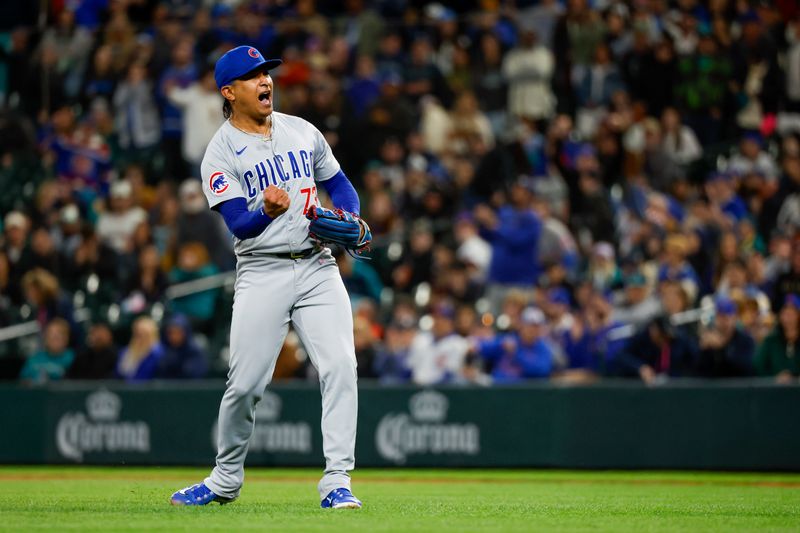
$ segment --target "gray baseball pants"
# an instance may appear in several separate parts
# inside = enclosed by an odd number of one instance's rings
[[[255,422],[255,408],[271,379],[279,353],[291,322],[319,375],[322,400],[321,425],[326,466],[318,487],[321,501],[333,488],[350,487],[349,471],[353,469],[357,418],[357,377],[350,301],[335,262],[328,249],[304,259],[282,259],[263,255],[238,257],[231,330],[231,353],[227,387],[220,405],[218,425],[218,453],[215,467],[204,483],[216,494],[225,497],[237,497],[244,480],[244,463]]]

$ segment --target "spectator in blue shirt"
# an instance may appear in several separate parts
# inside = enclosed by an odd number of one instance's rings
[[[108,0],[80,0],[70,4],[75,11],[75,21],[78,26],[91,30],[97,29],[104,17],[104,13],[109,4]]]
[[[410,381],[412,372],[408,362],[411,345],[416,332],[416,321],[408,317],[399,317],[392,321],[386,329],[384,341],[378,346],[373,363],[373,369],[382,384],[391,384],[406,383]]]
[[[485,205],[479,205],[475,210],[475,218],[481,227],[481,235],[492,245],[492,257],[488,275],[489,297],[495,309],[507,291],[513,287],[529,288],[537,282],[541,273],[541,268],[538,262],[538,248],[542,225],[541,220],[532,208],[532,194],[523,181],[519,181],[510,186],[508,204],[496,211]]]
[[[160,361],[164,354],[164,349],[159,339],[158,327],[153,319],[143,315],[134,321],[132,327],[132,334],[130,342],[120,354],[117,364],[116,375],[121,378],[131,382],[151,380],[156,377]]]
[[[359,56],[356,63],[356,70],[355,74],[348,82],[346,93],[349,102],[352,107],[354,114],[358,117],[362,117],[371,104],[379,98],[380,94],[380,82],[376,70],[375,62],[373,58],[369,56]]]
[[[176,379],[196,379],[204,377],[208,373],[209,366],[206,353],[197,343],[194,339],[189,321],[184,315],[176,314],[168,321],[163,333],[163,343],[164,351],[159,363],[157,374],[159,378]]]
[[[104,138],[98,133],[90,121],[86,120],[79,123],[73,108],[67,105],[62,105],[53,113],[49,133],[43,141],[43,147],[54,160],[54,170],[57,177],[67,183],[75,192],[77,197],[84,203],[89,203],[94,197],[91,193],[104,192],[111,167],[111,149]]]
[[[548,378],[554,370],[555,362],[555,352],[546,337],[546,317],[539,308],[529,307],[522,312],[518,331],[506,334],[502,334],[490,339],[478,342],[475,349],[480,355],[491,367],[491,376],[496,383],[511,383],[527,379]]]
[[[722,223],[723,227],[731,227],[749,215],[749,212],[746,204],[736,192],[736,184],[734,180],[734,176],[728,172],[715,172],[710,175],[707,180],[705,186],[705,190],[712,208],[712,212],[716,212],[718,221]]]
[[[182,110],[168,100],[167,96],[171,89],[177,88],[186,89],[199,78],[199,72],[194,60],[193,41],[189,36],[180,40],[172,51],[171,62],[159,79],[157,93],[159,101],[162,120],[162,148],[168,159],[166,163],[166,174],[176,181],[186,178],[187,167],[181,153],[181,142],[183,131]]]
[[[625,325],[613,319],[613,308],[611,302],[612,293],[595,291],[590,296],[582,316],[576,318],[570,330],[563,335],[564,350],[567,357],[567,373],[574,377],[591,378],[604,375],[612,375],[617,372],[618,357],[626,342]]]

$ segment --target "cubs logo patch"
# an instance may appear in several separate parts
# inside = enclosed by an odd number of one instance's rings
[[[211,191],[216,195],[221,195],[228,190],[229,184],[223,172],[219,171],[213,173],[210,177],[209,183]]]
[[[248,55],[253,58],[259,58],[259,53],[256,49],[251,47],[251,48],[248,49]]]

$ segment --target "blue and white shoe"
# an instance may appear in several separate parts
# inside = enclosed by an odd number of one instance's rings
[[[342,509],[358,509],[362,507],[362,502],[353,495],[349,489],[345,488],[339,488],[331,491],[321,503],[321,508]]]
[[[224,504],[231,502],[236,498],[230,498],[222,497],[217,495],[203,483],[198,483],[175,492],[171,497],[170,502],[173,505],[183,506],[186,505],[199,506],[206,505],[215,501]]]

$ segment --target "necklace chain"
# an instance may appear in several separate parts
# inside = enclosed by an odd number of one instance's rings
[[[263,141],[271,141],[273,132],[272,129],[273,122],[272,115],[270,113],[268,126],[265,126],[265,130],[263,134],[259,133],[255,133],[247,131],[237,126],[233,121],[229,121],[233,127],[246,134],[260,136]],[[269,127],[269,136],[266,132]]]

